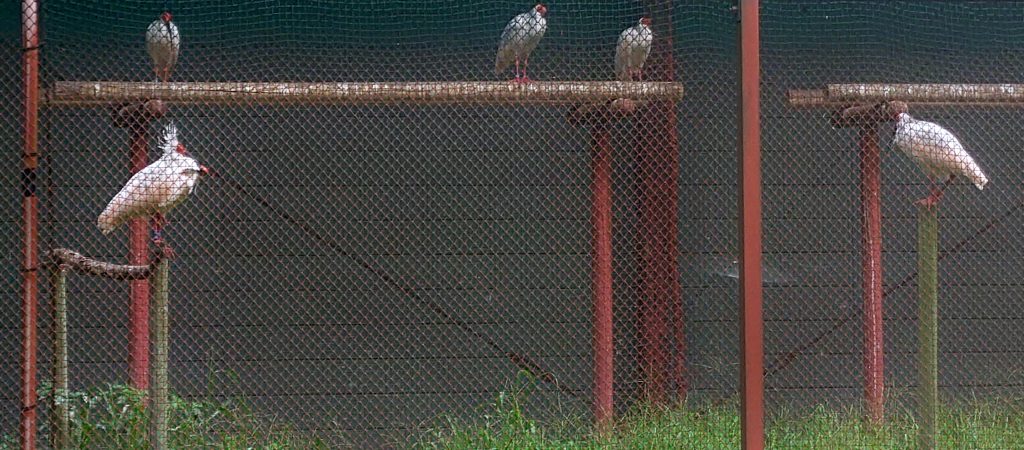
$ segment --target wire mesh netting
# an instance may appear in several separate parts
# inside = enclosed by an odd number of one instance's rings
[[[482,416],[504,392],[518,393],[538,418],[590,417],[593,388],[592,209],[592,127],[567,122],[567,114],[582,104],[522,104],[501,99],[434,105],[387,101],[340,104],[263,100],[165,101],[166,111],[137,101],[45,105],[41,115],[41,249],[67,248],[104,262],[144,264],[161,254],[146,214],[136,225],[119,222],[130,214],[114,211],[97,225],[97,218],[138,168],[176,153],[164,131],[174,123],[180,144],[214,175],[201,176],[187,199],[168,213],[160,236],[176,255],[170,264],[170,392],[186,401],[171,407],[172,427],[190,404],[199,409],[226,404],[224,414],[251,411],[251,417],[214,420],[204,432],[247,425],[276,426],[335,445],[371,446],[410,443],[448,417],[468,421]],[[554,81],[675,81],[692,86],[686,106],[666,100],[644,102],[632,116],[601,127],[611,145],[616,412],[624,412],[643,399],[730,396],[735,382],[733,300],[735,245],[735,64],[734,13],[726,3],[561,2],[545,6],[546,34],[521,66],[535,86]],[[121,2],[44,1],[42,8],[44,98],[72,82],[382,82],[495,81],[515,89],[515,60],[496,74],[495,54],[509,19],[536,10],[532,3],[506,1],[465,3],[404,1],[345,4],[330,2]],[[69,273],[67,283],[70,395],[120,399],[148,381],[145,301],[158,290],[145,279],[130,282]],[[616,66],[616,40],[629,27],[649,27],[640,18],[649,17],[655,38],[643,75]],[[50,394],[53,327],[47,313],[53,294],[43,278],[40,374],[43,403]],[[170,77],[147,56],[146,32],[181,42]],[[132,238],[141,241],[148,253],[130,252]],[[15,304],[11,303],[8,328],[17,329]],[[699,339],[688,343],[684,362],[683,330]],[[45,408],[41,417],[44,439],[50,426]],[[10,408],[4,422],[12,425],[18,410]],[[14,404],[16,381],[4,395]],[[140,193],[123,191],[126,205]],[[13,88],[19,75],[5,72]],[[6,123],[18,123],[13,108]]]
[[[807,108],[792,105],[797,90],[837,90],[840,84],[875,83],[1016,83],[1021,72],[1022,8],[1011,2],[769,2],[762,2],[762,36],[765,258],[768,271],[773,263],[787,278],[765,280],[766,392],[770,423],[785,423],[785,411],[807,413],[820,405],[870,416],[883,414],[890,435],[914,437],[919,382],[919,285],[918,200],[927,198],[946,178],[941,169],[929,179],[924,167],[949,167],[968,160],[956,153],[956,138],[990,182],[986,184],[975,169],[955,168],[956,177],[938,201],[938,384],[940,391],[940,429],[948,437],[966,428],[978,442],[946,445],[976,448],[1018,448],[1020,444],[1014,417],[1018,417],[1022,367],[1019,351],[1024,338],[1020,324],[1020,210],[1019,143],[1021,116],[1017,106],[996,104],[997,96],[975,104],[955,104],[957,94],[909,103],[909,118],[898,118],[890,110],[881,122],[833,128],[833,113],[851,105],[874,103],[865,98]],[[872,186],[880,166],[880,191]],[[880,216],[871,212],[872,198],[879,205]],[[873,138],[880,144],[880,154],[870,149]],[[975,411],[977,419],[965,418],[963,411]]]
[[[41,251],[68,248],[104,262],[145,265],[167,255],[154,238],[173,248],[168,280],[171,446],[208,446],[234,432],[302,448],[319,439],[333,447],[407,446],[455,424],[489,419],[512,396],[533,418],[589,422],[601,381],[594,381],[603,263],[610,263],[614,321],[614,409],[617,416],[649,404],[685,400],[691,408],[722,408],[734,417],[738,376],[737,17],[733,1],[565,2],[561,3],[396,1],[352,5],[333,2],[100,2],[47,0],[42,6],[39,202]],[[835,112],[879,99],[827,98],[842,83],[1013,83],[1024,61],[1016,48],[1024,36],[1024,9],[1010,2],[829,2],[764,1],[761,8],[764,243],[765,377],[770,441],[777,447],[815,447],[862,435],[834,435],[866,415],[884,421],[889,439],[913,439],[919,371],[918,200],[933,192],[924,171],[894,144],[898,107],[870,120],[835,126]],[[958,137],[991,182],[980,191],[958,176],[938,202],[938,260],[940,428],[981,430],[976,447],[1013,448],[1022,370],[1018,311],[1020,202],[1015,174],[1016,106],[910,102],[909,116],[942,125]],[[160,284],[67,273],[69,412],[79,445],[89,416],[120,431],[111,438],[147,440],[144,397],[153,367],[149,303],[160,296]],[[159,222],[149,209],[133,224],[100,216],[139,168],[180,154],[166,131],[172,123],[183,149],[198,165],[167,172],[198,179],[194,191]],[[605,101],[528,101],[501,93],[530,89],[561,96],[550,82],[586,81],[593,91],[616,78],[642,87],[670,81],[686,87],[683,100],[647,99],[600,120],[566,120]],[[300,95],[288,90],[300,83],[366,82],[365,89],[438,82],[499,82],[501,88],[467,102],[469,84],[434,93],[463,100],[396,99],[402,89],[360,102],[338,86]],[[42,443],[53,433],[55,294],[42,271],[39,366]],[[15,435],[18,407],[19,302],[10,301],[4,312],[4,435]],[[21,99],[19,7],[0,4],[0,56],[10,63],[0,76],[4,98]],[[0,104],[5,193],[20,199],[20,101]],[[643,37],[644,16],[654,39],[641,76],[615,63],[619,34]],[[510,20],[535,34],[540,16],[547,27],[531,54],[500,50]],[[11,213],[6,229],[8,292],[18,292],[21,222]],[[172,71],[156,71],[146,47],[147,33],[181,43]],[[610,186],[611,258],[604,260],[599,246],[605,188]],[[140,82],[170,86],[163,104],[129,96]],[[219,97],[228,82],[245,82],[252,96]],[[168,49],[155,48],[157,60],[174,60]],[[900,118],[910,132],[930,126]],[[105,405],[127,406],[103,420]]]

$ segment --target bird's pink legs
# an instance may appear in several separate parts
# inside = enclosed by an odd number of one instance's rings
[[[162,68],[158,66],[154,66],[153,70],[157,78],[157,82],[168,82],[170,75],[170,68]]]
[[[515,62],[515,77],[512,81],[515,83],[529,83],[532,81],[527,77],[528,57],[524,58],[522,70],[520,70],[520,61],[519,57],[516,57]]]
[[[516,57],[515,62],[515,76],[513,80],[512,79],[513,83],[520,83],[521,81],[520,76],[520,72],[519,59],[520,58]]]
[[[930,194],[923,199],[917,201],[916,204],[926,206],[932,207],[936,206],[941,199],[946,188],[953,182],[955,175],[950,175],[940,186],[936,186],[929,176]]]
[[[162,213],[155,213],[151,219],[151,226],[153,234],[153,243],[160,248],[164,257],[169,259],[174,257],[174,252],[171,246],[167,244],[162,235],[163,228],[168,222]]]

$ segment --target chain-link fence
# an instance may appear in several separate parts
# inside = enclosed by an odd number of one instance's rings
[[[980,448],[1016,448],[1020,442],[986,440],[994,425],[1018,418],[1023,366],[1018,354],[1023,337],[1019,302],[1021,203],[1019,168],[1020,103],[1000,93],[998,83],[1017,83],[1024,61],[1017,49],[1024,36],[1021,5],[1007,2],[767,2],[762,3],[762,59],[764,115],[764,242],[766,269],[779,268],[782,278],[765,280],[766,397],[770,419],[782,420],[782,410],[806,412],[819,405],[857,410],[913,436],[913,423],[902,419],[916,408],[919,383],[919,287],[926,282],[919,270],[918,200],[927,198],[946,176],[936,172],[931,183],[922,166],[937,167],[934,160],[964,160],[944,134],[919,120],[932,122],[952,132],[990,181],[986,184],[972,171],[960,172],[938,202],[938,382],[943,425],[953,429],[956,412],[993,406],[996,415],[979,420],[976,442],[947,445]],[[854,121],[836,114],[851,105],[873,105],[887,99],[908,101],[910,119],[897,119],[898,109],[878,108]],[[920,164],[907,153],[936,150]],[[871,89],[890,89],[886,95],[871,97]],[[915,147],[905,137],[916,134],[921,144]],[[908,88],[900,83],[932,84]]]
[[[100,215],[136,171],[164,157],[166,128],[173,123],[186,152],[207,168],[189,197],[168,213],[159,235],[175,256],[169,260],[169,378],[172,424],[208,434],[233,429],[302,447],[317,438],[333,446],[406,446],[446,421],[480,418],[502,393],[522,394],[527,411],[541,419],[593,418],[595,399],[611,394],[616,415],[654,401],[735,410],[738,358],[737,19],[734,2],[560,2],[543,5],[506,1],[469,2],[96,2],[48,0],[42,3],[40,158],[37,180],[40,251],[67,248],[100,261],[141,266],[164,260],[148,214],[102,233]],[[765,376],[770,431],[821,409],[906,425],[918,380],[917,200],[930,193],[923,171],[892,145],[895,114],[836,127],[834,112],[887,99],[831,98],[829,86],[853,83],[1013,83],[1024,61],[1015,49],[1024,36],[1024,9],[1007,2],[764,2],[762,6]],[[952,129],[992,182],[981,192],[958,178],[939,201],[939,381],[943,401],[964,405],[1013,399],[1020,393],[1022,333],[1017,315],[1019,201],[1013,174],[1018,110],[1011,104],[959,104],[949,99],[909,102],[911,116]],[[160,285],[67,272],[68,402],[82,415],[93,401],[128,405],[151,380],[150,305]],[[49,265],[40,270],[40,440],[51,439],[55,331]],[[21,99],[20,8],[0,5],[3,98]],[[18,413],[19,302],[9,301],[4,312],[6,362],[4,434],[15,435]],[[7,198],[20,198],[20,100],[0,104]],[[654,39],[641,79],[616,66],[616,38],[647,16]],[[528,59],[499,49],[506,23],[525,12],[527,33],[542,16],[547,29]],[[156,72],[146,46],[147,32],[180,38],[180,54],[169,73]],[[13,212],[6,228],[8,292],[18,292],[22,222]],[[146,424],[126,420],[117,426],[146,435]],[[532,83],[517,81],[521,64]],[[612,313],[610,335],[601,308]]]

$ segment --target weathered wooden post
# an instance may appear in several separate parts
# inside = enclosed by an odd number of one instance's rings
[[[149,265],[118,265],[92,259],[72,250],[64,248],[57,248],[45,252],[46,264],[50,271],[52,287],[53,321],[54,334],[53,351],[53,392],[51,405],[53,409],[50,421],[52,427],[51,444],[54,449],[70,448],[72,443],[70,437],[69,411],[67,401],[69,380],[68,363],[67,274],[68,270],[80,273],[109,279],[130,281],[145,280],[151,276],[157,266],[164,267],[164,286],[166,286],[166,260],[160,255]],[[164,288],[163,304],[166,305],[166,288]],[[164,358],[163,374],[166,374],[166,358]],[[163,319],[166,324],[166,314]]]
[[[918,249],[919,335],[919,363],[918,412],[920,423],[918,449],[936,449],[938,392],[938,376],[937,363],[938,357],[937,270],[938,248],[938,228],[936,206],[918,204]]]
[[[168,400],[169,393],[168,376],[169,337],[168,277],[169,273],[169,258],[163,258],[158,265],[154,276],[152,280],[154,292],[150,315],[152,322],[150,328],[152,345],[151,380],[149,388],[150,436],[150,442],[155,450],[166,450],[168,446]]]
[[[63,264],[56,264],[50,270],[52,294],[53,355],[52,366],[53,385],[51,396],[51,444],[54,449],[63,449],[70,448],[70,438],[69,413],[67,400],[69,380],[68,375],[68,347],[67,334],[68,330],[67,311],[66,269]]]

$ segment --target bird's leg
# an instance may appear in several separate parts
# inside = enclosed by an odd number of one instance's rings
[[[162,235],[163,227],[168,223],[162,213],[155,213],[151,219],[151,226],[153,234],[153,243],[160,248],[164,257],[169,259],[174,257],[174,252],[170,245],[166,243]]]
[[[940,186],[936,186],[933,180],[929,177],[930,194],[925,198],[917,201],[916,203],[920,205],[932,207],[936,206],[941,199],[946,188],[951,184],[955,177],[956,176],[951,174]]]
[[[528,61],[528,57],[527,55],[524,59],[524,65],[521,79],[519,80],[523,83],[530,83],[531,81],[527,75]]]
[[[518,56],[515,59],[515,76],[513,80],[514,83],[521,83],[520,74],[519,60]]]

